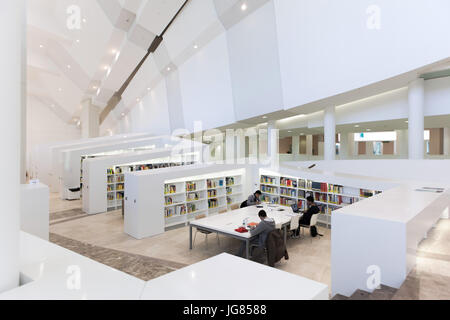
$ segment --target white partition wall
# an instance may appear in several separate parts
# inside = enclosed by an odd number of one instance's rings
[[[80,187],[81,157],[83,156],[96,155],[100,156],[125,153],[142,150],[153,150],[159,148],[180,148],[184,150],[186,149],[182,139],[169,136],[159,136],[161,137],[156,137],[133,140],[131,141],[125,140],[118,143],[98,145],[94,147],[87,147],[70,149],[62,152],[63,164],[61,175],[61,184],[63,188],[67,189]],[[194,141],[190,141],[192,148],[199,145],[202,149],[206,146]],[[206,148],[204,153],[207,161],[208,151],[207,153]]]
[[[252,181],[252,170],[248,170],[248,167],[236,165],[191,165],[193,166],[179,167],[168,169],[160,169],[143,172],[126,173],[125,176],[125,232],[135,238],[140,239],[153,236],[164,232],[167,225],[165,219],[165,187],[166,183],[175,184],[179,181],[180,194],[186,195],[185,181],[197,181],[204,180],[204,191],[207,191],[206,182],[207,177],[212,177],[241,176],[241,181],[242,187],[241,191],[244,195],[251,193],[252,187],[248,182]],[[171,193],[173,197],[177,193]]]
[[[22,105],[25,99],[23,87],[26,83],[25,70],[24,50],[26,46],[25,36],[26,10],[26,1],[20,0],[18,1],[1,1],[0,6],[0,33],[7,46],[0,54],[0,67],[2,71],[0,75],[0,99],[2,103],[2,109],[4,116],[0,117],[0,132],[3,137],[2,144],[2,155],[0,163],[3,169],[2,180],[0,187],[0,192],[5,199],[0,218],[0,292],[19,286],[19,246],[20,192],[21,136],[22,132],[21,127]]]
[[[122,200],[122,196],[118,197],[117,193],[123,194],[128,186],[125,185],[124,176],[125,172],[108,174],[107,170],[114,170],[115,167],[124,167],[135,166],[138,164],[167,164],[172,163],[183,164],[193,162],[198,162],[200,156],[196,153],[192,153],[191,147],[190,143],[187,143],[185,149],[178,149],[179,154],[174,154],[172,148],[160,148],[152,151],[132,152],[120,155],[110,156],[89,159],[83,160],[83,176],[82,205],[83,211],[89,214],[94,214],[106,212],[111,208],[120,208],[122,204],[116,202]],[[111,204],[107,196],[114,196],[115,205]],[[117,189],[120,185],[120,190]]]

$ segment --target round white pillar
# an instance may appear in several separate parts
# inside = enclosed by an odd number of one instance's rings
[[[425,102],[424,97],[424,79],[417,79],[409,84],[408,101],[409,101],[408,144],[409,159],[424,159],[424,106]]]
[[[5,45],[4,49],[0,52],[0,101],[3,115],[0,119],[0,134],[3,138],[1,143],[2,149],[2,155],[0,159],[0,165],[3,169],[0,187],[0,193],[5,201],[3,201],[2,213],[0,215],[0,293],[12,289],[19,285],[19,250],[20,222],[20,210],[21,152],[22,140],[21,123],[22,105],[25,101],[25,89],[26,81],[23,77],[26,64],[26,44],[25,37],[26,15],[25,0],[17,0],[13,1],[0,1],[0,30],[2,41]]]
[[[340,142],[339,155],[339,159],[343,160],[348,159],[349,155],[349,133],[341,133],[340,136]]]
[[[276,122],[274,121],[269,121],[268,124],[268,131],[267,129],[268,137],[268,158],[269,158],[271,162],[271,166],[274,168],[278,168],[279,164],[279,132],[276,126]]]
[[[335,106],[325,108],[324,119],[324,160],[335,160],[336,154],[336,133],[335,110]]]
[[[450,128],[446,127],[445,129],[444,127],[444,155],[448,157],[449,155],[450,157]]]
[[[408,158],[408,131],[406,130],[396,130],[397,138],[395,145],[395,153],[396,155],[401,157],[402,158]]]

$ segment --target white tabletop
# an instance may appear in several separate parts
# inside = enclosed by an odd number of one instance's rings
[[[328,300],[328,286],[302,277],[228,254],[219,255],[149,281],[146,285],[141,299],[148,300],[163,300],[167,299],[182,300],[300,300]]]
[[[21,273],[33,281],[15,289],[0,294],[0,300],[33,299],[45,300],[49,299],[64,300],[93,300],[97,299],[112,300],[120,300],[139,299],[145,285],[144,281],[80,255],[71,251],[21,231],[21,240],[20,265]]]
[[[410,184],[408,185],[402,185],[384,192],[380,194],[335,211],[333,214],[344,214],[360,216],[406,223],[416,216],[435,201],[441,197],[449,197],[448,190],[444,189],[445,192],[439,193],[416,191],[424,186],[420,184]]]
[[[268,217],[274,219],[277,228],[281,228],[285,224],[289,223],[292,219],[292,216],[296,215],[290,207],[275,205],[262,204],[262,208],[258,208],[255,206],[251,206],[216,215],[191,222],[190,224],[195,227],[202,227],[218,231],[243,238],[250,238],[250,233],[239,233],[234,230],[242,226],[244,219],[248,218],[247,224],[252,222],[259,223],[260,221],[258,214],[260,210],[265,210]],[[282,210],[284,211],[277,211]]]

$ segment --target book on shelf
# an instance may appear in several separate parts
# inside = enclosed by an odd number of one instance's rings
[[[297,193],[295,189],[289,189],[281,187],[280,190],[280,194],[283,196],[293,197],[297,197]]]
[[[235,178],[233,177],[227,177],[226,180],[226,184],[227,186],[231,186],[235,184]]]
[[[296,188],[297,188],[297,181],[298,180],[284,177],[281,177],[280,180],[280,185],[285,187]]]
[[[199,196],[200,195],[196,192],[192,193],[188,193],[187,196],[187,201],[195,201],[200,199]]]
[[[339,185],[328,184],[328,192],[331,193],[340,193],[340,194],[344,193],[344,187]]]
[[[209,199],[208,202],[208,208],[210,209],[217,208],[219,205],[219,203],[217,199]]]
[[[273,194],[277,193],[277,187],[270,186],[264,185],[259,186],[261,187],[261,191],[265,193],[269,193]]]
[[[186,190],[189,191],[196,191],[196,183],[192,182],[186,182]]]
[[[217,190],[213,189],[214,190],[208,190],[208,198],[215,197],[217,196]]]
[[[276,184],[276,178],[267,176],[262,175],[264,176],[261,176],[261,183],[264,184]]]
[[[165,194],[171,194],[176,193],[176,185],[172,185],[166,184],[165,187]]]

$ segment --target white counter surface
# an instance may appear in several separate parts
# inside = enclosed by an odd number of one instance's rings
[[[381,194],[377,195],[354,204],[335,211],[333,214],[344,214],[355,215],[370,218],[387,220],[401,222],[408,222],[438,198],[448,196],[448,194],[416,191],[424,186],[416,183],[409,185],[402,185],[386,191]]]
[[[20,270],[24,278],[29,278],[30,282],[16,289],[0,294],[0,300],[31,299],[45,300],[49,299],[64,300],[81,300],[86,299],[90,300],[101,299],[111,300],[132,299],[139,299],[146,282],[136,278],[46,241],[26,233],[21,232]]]
[[[214,257],[168,274],[148,282],[142,295],[142,299],[149,300],[163,300],[167,299],[186,300],[328,300],[328,286],[299,276],[228,254],[221,254]]]

